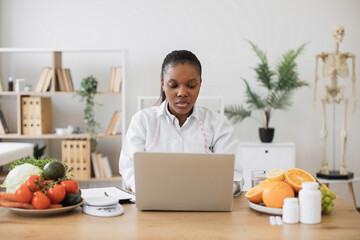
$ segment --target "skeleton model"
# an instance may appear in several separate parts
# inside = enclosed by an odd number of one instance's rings
[[[337,86],[337,78],[347,78],[349,75],[349,70],[347,62],[348,57],[352,59],[352,93],[354,100],[353,112],[355,111],[356,105],[356,100],[355,83],[356,79],[355,74],[355,55],[348,53],[343,53],[339,52],[339,45],[342,41],[344,34],[344,27],[336,25],[332,27],[332,34],[335,40],[336,44],[334,52],[326,53],[323,52],[316,55],[316,62],[314,90],[314,108],[316,103],[316,87],[318,79],[318,63],[319,57],[323,62],[323,67],[322,74],[324,78],[331,77],[331,82],[330,86],[325,85],[326,94],[324,98],[321,99],[323,118],[321,134],[322,150],[322,163],[321,174],[329,174],[329,169],[326,157],[326,140],[328,133],[326,123],[326,104],[344,104],[343,119],[343,123],[341,133],[341,148],[340,171],[340,175],[347,175],[348,173],[346,169],[345,156],[347,137],[346,120],[348,99],[344,95],[345,86]]]

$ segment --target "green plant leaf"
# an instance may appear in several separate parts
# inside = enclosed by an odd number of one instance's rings
[[[274,70],[271,69],[268,63],[266,52],[260,50],[255,44],[250,41],[248,41],[251,45],[253,50],[261,61],[253,68],[257,75],[256,80],[261,83],[262,87],[266,88],[266,92],[261,94],[253,91],[250,87],[248,82],[244,79],[243,80],[246,86],[246,103],[248,104],[248,108],[236,105],[225,106],[225,114],[227,117],[235,122],[241,122],[245,117],[250,117],[253,110],[263,110],[263,123],[265,128],[267,129],[273,112],[275,109],[284,110],[288,110],[292,104],[293,91],[298,88],[305,86],[309,86],[309,84],[304,81],[300,81],[297,70],[297,65],[295,61],[298,55],[302,53],[307,43],[301,45],[298,49],[286,51],[283,55],[281,59],[277,61]]]
[[[228,119],[234,122],[235,123],[239,123],[243,121],[246,118],[251,116],[251,111],[248,110],[243,107],[244,106],[238,105],[232,105],[234,106],[229,106],[225,107],[224,112]]]
[[[252,46],[252,47],[256,54],[259,58],[261,62],[254,69],[257,74],[257,76],[256,80],[260,82],[263,86],[270,90],[275,86],[275,83],[274,83],[272,78],[275,74],[269,67],[267,58],[266,53],[260,50],[255,44],[250,41],[248,41]]]
[[[291,107],[292,103],[292,101],[293,91],[278,91],[272,93],[269,98],[268,105],[272,107],[270,108],[282,110],[287,110]]]
[[[248,104],[250,109],[252,110],[257,109],[264,109],[266,106],[266,102],[262,99],[260,95],[252,91],[248,83],[245,79],[243,79],[246,85],[246,95],[247,99],[246,103]]]

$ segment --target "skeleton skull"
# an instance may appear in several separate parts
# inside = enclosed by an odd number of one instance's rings
[[[336,25],[332,27],[332,34],[336,41],[336,42],[341,43],[344,36],[344,27],[339,25]]]

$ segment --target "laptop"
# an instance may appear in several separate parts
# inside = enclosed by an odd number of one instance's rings
[[[171,153],[137,152],[134,156],[135,182],[136,194],[136,207],[140,210],[181,211],[232,211],[233,195],[234,154],[215,154]]]

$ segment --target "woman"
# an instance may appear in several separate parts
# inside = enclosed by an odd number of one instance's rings
[[[133,117],[123,143],[119,164],[119,169],[125,183],[125,187],[135,192],[134,165],[134,161],[133,157],[135,152],[151,151],[158,152],[176,152],[199,153],[228,153],[237,154],[239,145],[232,128],[226,118],[208,109],[195,105],[200,89],[202,83],[201,74],[201,64],[194,54],[185,50],[179,51],[174,51],[167,55],[162,65],[161,76],[161,105],[145,109],[138,112]],[[242,183],[241,169],[238,157],[236,155],[234,178],[234,194],[240,192],[240,183]]]

